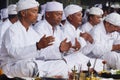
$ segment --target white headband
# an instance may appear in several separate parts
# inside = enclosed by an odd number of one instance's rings
[[[81,6],[70,4],[72,5],[68,5],[64,10],[65,16],[68,17],[68,16],[77,12],[82,11],[82,7],[79,7]]]
[[[46,7],[45,11],[47,12],[54,11],[63,11],[63,4],[55,1],[51,1],[53,2],[48,2],[46,3]]]
[[[13,14],[11,15],[16,14],[17,14],[17,9],[16,11],[17,6],[14,4],[12,4],[8,6],[8,14],[10,15]]]
[[[33,8],[39,6],[39,3],[37,1],[33,0],[19,0],[17,4],[17,10],[18,12],[22,10]]]
[[[92,7],[91,9],[90,7],[89,14],[96,15],[103,15],[103,10],[100,8],[96,7]]]
[[[112,13],[108,15],[107,15],[105,19],[105,21],[106,21],[116,26],[119,26],[120,28],[120,15],[117,13]]]

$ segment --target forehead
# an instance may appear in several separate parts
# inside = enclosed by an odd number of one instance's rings
[[[35,7],[27,9],[28,10],[38,10],[38,7]]]
[[[45,12],[48,13],[54,14],[57,13],[63,13],[63,11],[48,11],[50,12]]]
[[[82,12],[81,11],[77,12],[73,14],[70,14],[75,16],[76,15],[81,15],[82,17]]]
[[[90,14],[88,15],[91,17],[102,17],[102,15]]]

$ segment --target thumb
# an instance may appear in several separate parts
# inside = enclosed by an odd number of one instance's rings
[[[43,35],[42,38],[45,38],[46,36],[47,35]]]
[[[67,41],[67,38],[66,38],[62,41],[65,42]]]

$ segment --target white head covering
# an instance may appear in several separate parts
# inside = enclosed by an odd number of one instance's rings
[[[42,15],[38,13],[37,21],[40,21],[42,19]]]
[[[112,13],[106,16],[105,21],[106,21],[116,26],[120,26],[120,15],[119,14],[114,12],[115,13]]]
[[[1,9],[1,19],[6,18],[8,18],[8,8],[5,8]]]
[[[72,4],[67,6],[66,7],[64,10],[65,16],[67,17],[72,14],[76,13],[80,11],[82,11],[82,7],[81,7],[77,5]]]
[[[44,15],[45,13],[46,4],[42,4],[44,5],[41,5],[41,15]]]
[[[114,8],[114,4],[113,5],[112,3],[111,8]]]
[[[120,8],[120,4],[119,3],[115,3],[114,6],[114,8]]]
[[[97,7],[102,9],[102,4],[95,4],[94,7]]]
[[[120,8],[120,4],[118,3],[114,3],[116,4],[112,4],[111,7],[114,8]]]
[[[65,14],[63,10],[62,19],[62,20],[66,20]]]
[[[1,11],[0,13],[0,21],[1,19]]]
[[[33,0],[19,0],[17,4],[17,10],[18,12],[22,10],[28,9],[39,6],[39,3],[37,1]]]
[[[103,14],[103,10],[97,7],[92,7],[91,9],[90,7],[89,14],[96,15],[102,15]]]
[[[16,11],[17,6],[14,4],[12,4],[8,6],[8,14],[11,15],[17,14],[17,9]]]
[[[63,4],[55,1],[51,1],[53,2],[48,2],[46,3],[46,7],[45,11],[47,12],[52,11],[63,11]]]

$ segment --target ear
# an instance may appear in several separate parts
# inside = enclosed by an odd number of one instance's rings
[[[46,17],[49,17],[49,13],[47,12],[45,13]]]
[[[68,21],[69,19],[71,22],[72,18],[72,15],[69,15],[68,17]]]
[[[90,16],[90,20],[92,20],[93,16]]]
[[[21,11],[21,14],[23,17],[26,16],[26,11]]]

